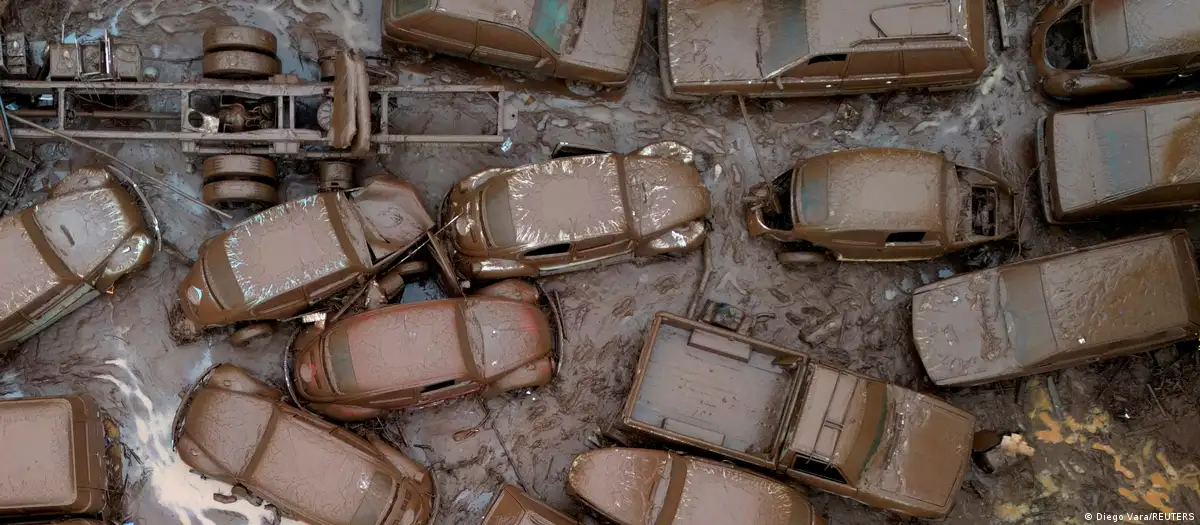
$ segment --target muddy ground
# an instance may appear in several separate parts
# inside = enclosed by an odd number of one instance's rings
[[[1027,41],[1037,2],[1007,1],[1010,46],[1002,51],[994,12],[990,30],[992,66],[974,90],[937,94],[915,93],[777,102],[718,100],[688,106],[662,101],[653,45],[646,44],[628,89],[591,98],[565,90],[562,84],[416,53],[394,53],[379,46],[378,1],[186,1],[17,1],[4,28],[20,28],[33,37],[83,36],[109,30],[136,41],[166,80],[196,75],[201,31],[213,25],[240,21],[279,34],[284,71],[313,76],[316,42],[341,39],[376,56],[404,57],[389,65],[399,82],[417,84],[505,82],[519,117],[506,146],[411,146],[361,167],[363,174],[387,172],[417,184],[432,211],[453,182],[478,170],[542,160],[560,140],[624,151],[658,140],[678,140],[701,152],[705,179],[713,195],[712,278],[705,297],[742,306],[754,317],[754,336],[809,352],[821,359],[916,389],[932,391],[911,344],[910,295],[916,287],[961,271],[1064,250],[1146,230],[1185,226],[1200,241],[1196,215],[1180,213],[1128,216],[1105,224],[1067,229],[1046,227],[1035,204],[1033,132],[1036,121],[1055,107],[1033,89]],[[977,416],[981,427],[1024,432],[1034,451],[1029,461],[1002,475],[986,475],[972,468],[948,523],[1084,523],[1084,512],[1200,511],[1200,435],[1196,431],[1200,386],[1195,342],[1027,380],[936,392]],[[124,505],[114,523],[258,524],[272,518],[270,510],[247,503],[220,504],[212,496],[230,489],[191,474],[170,449],[168,430],[181,391],[212,363],[232,362],[279,383],[281,354],[291,327],[246,349],[233,349],[221,332],[179,347],[167,335],[166,314],[200,241],[228,226],[173,194],[147,189],[169,248],[107,295],[57,323],[9,356],[0,373],[0,393],[5,397],[83,392],[92,395],[119,421],[129,452]],[[595,430],[612,422],[628,389],[643,331],[654,311],[684,312],[701,276],[701,256],[693,256],[620,266],[545,279],[542,284],[561,298],[567,342],[561,374],[548,388],[489,401],[468,398],[429,409],[398,413],[368,426],[404,442],[410,454],[435,470],[440,497],[439,524],[476,524],[501,483],[513,483],[578,516],[583,510],[563,491],[567,467]],[[896,146],[944,152],[957,162],[985,167],[1006,177],[1024,196],[1018,239],[938,260],[911,264],[820,264],[794,271],[778,266],[772,242],[747,239],[740,202],[749,186],[780,173],[802,157],[862,146]],[[409,100],[395,116],[395,125],[411,132],[479,133],[495,123],[486,101],[463,99]],[[108,152],[195,195],[201,182],[192,160],[170,143],[105,144]],[[813,493],[814,504],[834,524],[890,523],[896,518],[838,497]],[[86,152],[58,145],[39,146],[39,158],[61,168],[92,161]],[[801,337],[832,318],[843,328],[811,346]],[[289,196],[313,191],[311,175],[294,174],[285,179]],[[35,201],[62,171],[41,170],[27,199]]]

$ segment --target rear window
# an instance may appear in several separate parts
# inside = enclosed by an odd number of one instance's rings
[[[392,16],[399,17],[414,13],[430,6],[431,0],[394,0],[393,3]]]
[[[800,215],[806,224],[820,224],[828,219],[828,165],[824,162],[817,161],[805,164],[802,169],[802,179],[799,198]]]
[[[1032,264],[1007,268],[1000,272],[1000,301],[1008,336],[1017,362],[1024,366],[1030,366],[1040,363],[1056,354],[1057,346],[1046,306],[1041,271],[1038,265]]]

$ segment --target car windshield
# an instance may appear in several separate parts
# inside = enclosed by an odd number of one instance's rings
[[[534,7],[529,29],[534,35],[556,53],[561,53],[569,42],[570,38],[578,29],[580,16],[576,11],[581,11],[585,0],[535,0]]]
[[[1030,366],[1052,357],[1058,352],[1046,305],[1041,270],[1037,264],[1030,264],[1003,269],[1000,274],[999,293],[1002,312],[1010,345],[1013,349],[1016,361],[1023,366]]]
[[[809,53],[805,0],[782,0],[763,3],[763,28],[759,31],[760,61],[760,68],[763,75],[769,78],[775,76],[789,66],[805,57]]]
[[[855,440],[853,447],[853,451],[866,451],[862,456],[862,463],[854,465],[844,465],[842,470],[850,484],[857,484],[868,464],[877,452],[888,449],[889,444],[884,442],[887,432],[889,415],[891,411],[889,398],[886,384],[878,381],[868,381],[864,392],[866,399],[863,405],[864,409],[861,426]],[[852,454],[857,457],[858,453]]]

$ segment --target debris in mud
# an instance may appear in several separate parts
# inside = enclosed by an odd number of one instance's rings
[[[237,496],[232,494],[228,494],[214,493],[212,496],[214,501],[223,504],[232,504],[237,502],[238,498]]]

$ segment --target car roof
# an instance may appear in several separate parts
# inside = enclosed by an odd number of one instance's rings
[[[336,324],[327,331],[324,336],[334,368],[334,380],[337,390],[347,394],[399,388],[418,388],[443,381],[467,379],[474,375],[474,364],[468,361],[470,353],[463,329],[462,311],[464,299],[443,299],[389,306],[354,316]],[[339,366],[349,366],[349,371],[339,372]],[[356,384],[346,384],[351,376]]]
[[[0,448],[0,509],[19,509],[29,507],[49,507],[71,505],[76,499],[76,455],[85,452],[75,450],[73,426],[73,411],[68,400],[60,398],[40,398],[5,401],[0,402],[0,428],[4,429],[5,442],[13,445]]]
[[[948,161],[939,154],[916,150],[881,148],[868,148],[841,151],[809,159],[803,163],[805,167],[811,164],[824,164],[828,166],[827,220],[814,226],[833,231],[858,231],[862,230],[939,232],[943,230],[945,213],[942,191],[945,180],[943,169]],[[796,192],[803,192],[802,184],[796,184]],[[799,194],[793,197],[801,202]]]
[[[810,49],[818,54],[848,49],[858,42],[882,38],[920,36],[956,36],[964,34],[965,25],[961,21],[967,0],[946,0],[942,2],[926,0],[857,0],[849,2],[842,0],[807,0],[809,22],[808,32]]]
[[[1052,119],[1052,144],[1055,189],[1062,209],[1067,212],[1086,207],[1114,196],[1156,186],[1190,183],[1200,180],[1200,106],[1200,96],[1189,95],[1135,104],[1125,103],[1058,113]]]
[[[27,230],[21,218],[28,213],[33,213],[33,207],[24,211],[0,218],[0,248],[7,271],[0,272],[0,320],[6,319],[32,303],[61,283],[63,278],[52,269],[42,256],[37,244]]]
[[[1127,58],[1146,58],[1200,52],[1200,32],[1197,28],[1196,20],[1200,19],[1200,2],[1171,0],[1099,1],[1090,4],[1093,49],[1099,61],[1104,62]]]
[[[206,249],[223,251],[245,304],[254,305],[348,268],[362,268],[371,261],[363,226],[343,192],[327,192],[284,203],[261,212],[236,225],[216,238]],[[342,234],[349,242],[350,246],[343,245]]]
[[[284,409],[275,401],[258,396],[207,385],[195,392],[188,408],[184,431],[224,468],[233,468],[232,474],[251,490],[281,504],[284,508],[299,509],[325,523],[350,524],[364,498],[373,497],[381,485],[394,492],[396,479],[374,458],[344,440],[340,434],[308,420],[309,416]]]
[[[511,169],[488,183],[506,185],[509,207],[515,234],[515,246],[543,246],[611,235],[623,235],[628,229],[625,206],[621,190],[619,163],[621,159],[612,153],[555,159]]]
[[[1039,263],[1045,305],[1053,335],[1061,352],[1068,352],[1083,346],[1124,339],[1137,335],[1150,334],[1184,325],[1188,322],[1190,301],[1196,296],[1196,283],[1182,276],[1193,273],[1180,266],[1182,262],[1174,241],[1180,231],[1143,238],[1129,242],[1120,242],[1065,256],[1046,258]]]

